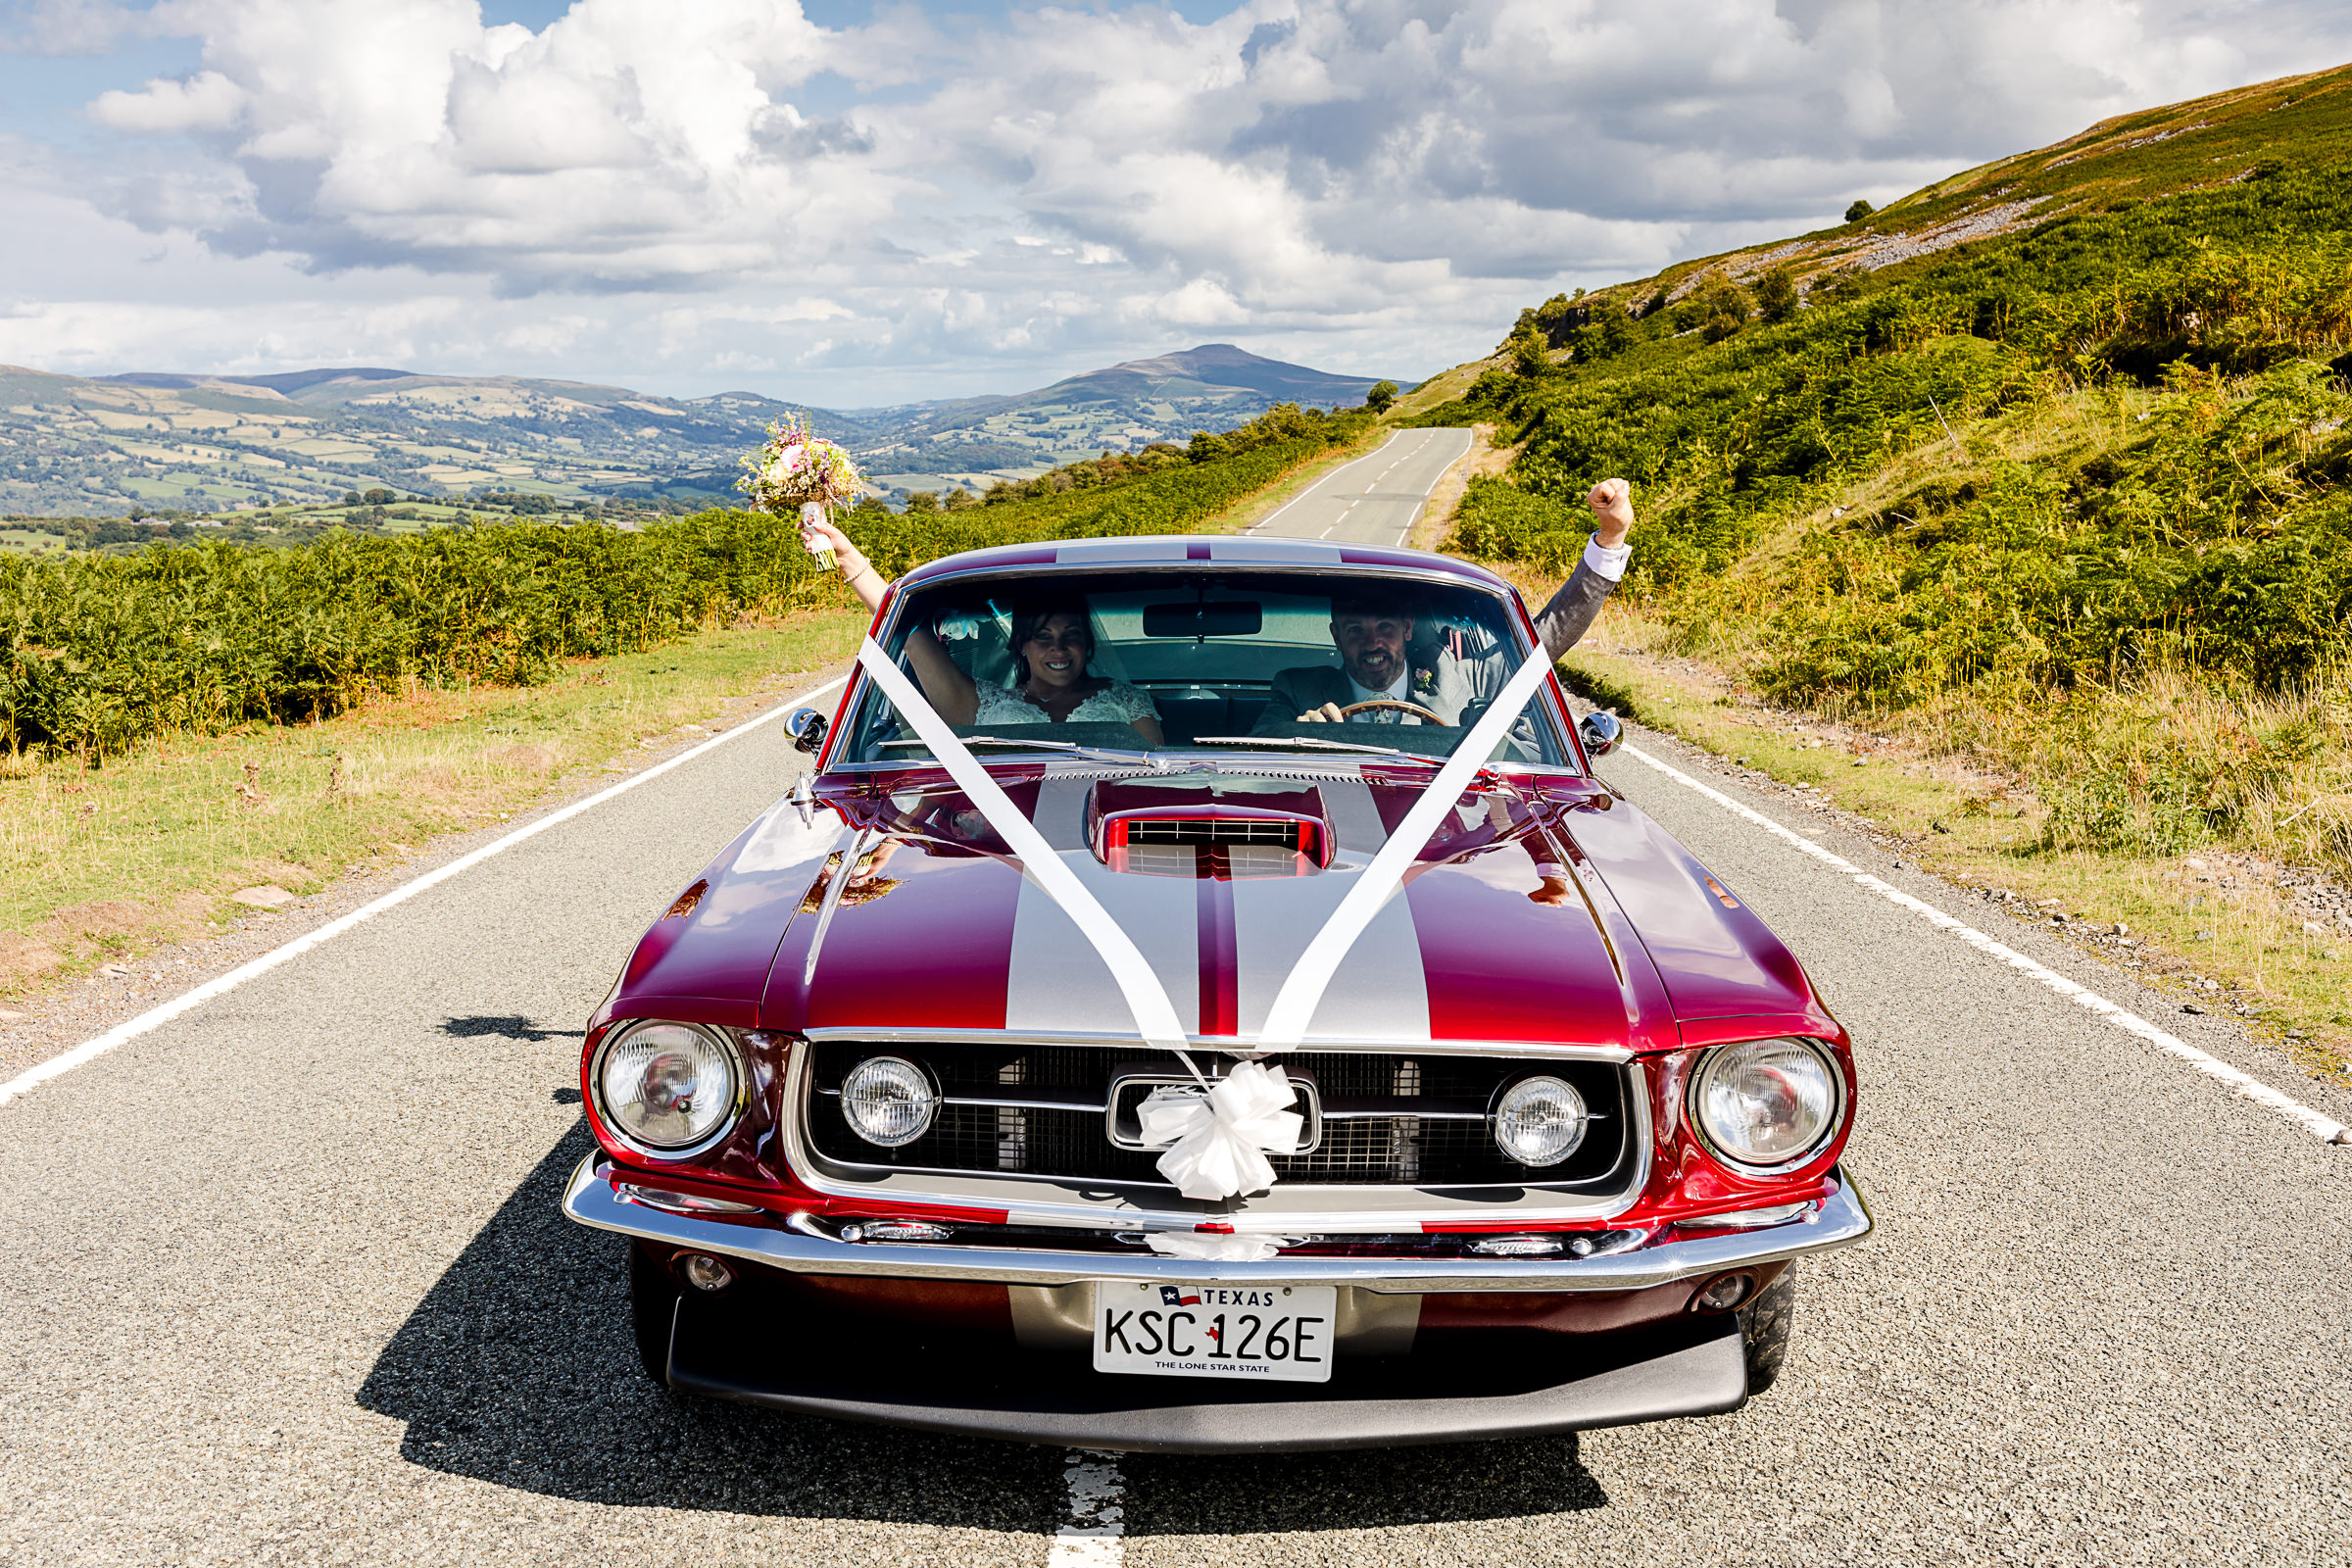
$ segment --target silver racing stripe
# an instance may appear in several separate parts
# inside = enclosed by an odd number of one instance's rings
[[[1254,1038],[1291,968],[1386,836],[1370,790],[1358,780],[1318,782],[1342,849],[1334,869],[1307,876],[1231,881],[1237,953],[1236,1001],[1241,1038]],[[1041,785],[1035,821],[1063,861],[1132,939],[1162,984],[1188,1033],[1199,1036],[1200,986],[1199,885],[1187,878],[1113,873],[1082,846],[1087,780],[1055,778]],[[1059,905],[1033,884],[1024,882],[1015,912],[1004,1027],[1014,1031],[1128,1033],[1132,1027],[1130,1009],[1102,960]],[[1399,895],[1380,909],[1350,950],[1314,1014],[1312,1035],[1355,1041],[1426,1042],[1430,1026],[1427,983],[1409,904]]]
[[[1008,1031],[1068,1032],[1133,1035],[1133,1012],[1100,954],[1064,909],[1033,881],[1023,879],[1016,908],[1007,980],[1005,1026]],[[1135,945],[1159,981],[1188,1036],[1199,1032],[1199,963],[1195,885],[1190,880],[1113,873],[1085,849],[1056,853]]]
[[[1341,963],[1314,1013],[1308,1036],[1365,1041],[1427,1042],[1430,1028],[1428,990],[1419,942],[1408,903],[1399,893],[1373,916]],[[1237,1004],[1239,1033],[1248,1039],[1261,1036],[1271,1004],[1311,939],[1320,931],[1358,871],[1335,870],[1312,876],[1233,882],[1238,957]]]

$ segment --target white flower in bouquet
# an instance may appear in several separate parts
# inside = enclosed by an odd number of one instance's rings
[[[852,456],[836,443],[811,434],[801,415],[791,415],[768,427],[768,440],[758,453],[741,461],[748,471],[736,484],[758,510],[781,516],[796,516],[801,523],[803,543],[827,570],[834,565],[831,550],[811,528],[813,522],[825,519],[835,504],[848,501],[865,487]]]

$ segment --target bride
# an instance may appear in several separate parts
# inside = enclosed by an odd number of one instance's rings
[[[1012,617],[1010,644],[1016,674],[1011,687],[978,683],[957,665],[930,630],[917,628],[906,644],[910,662],[928,700],[947,722],[958,726],[1081,722],[1127,723],[1152,748],[1165,744],[1157,711],[1150,697],[1132,685],[1086,673],[1095,649],[1090,614],[1083,602],[1061,602],[1019,605]],[[878,609],[887,585],[860,551],[829,520],[812,520],[804,531],[828,543],[847,583],[871,610]]]

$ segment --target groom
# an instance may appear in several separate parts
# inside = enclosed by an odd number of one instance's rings
[[[1416,623],[1406,607],[1394,600],[1334,598],[1330,630],[1342,664],[1283,669],[1273,680],[1271,697],[1256,725],[1258,734],[1287,729],[1292,722],[1343,721],[1342,709],[1364,703],[1394,704],[1350,715],[1353,722],[1427,723],[1416,709],[1450,726],[1464,722],[1463,710],[1494,700],[1513,672],[1501,648],[1471,658],[1441,645],[1434,666],[1412,668],[1406,656]],[[1575,570],[1535,618],[1547,658],[1556,660],[1584,635],[1625,570],[1632,551],[1625,542],[1634,520],[1629,484],[1620,477],[1596,484],[1586,498],[1598,525]]]

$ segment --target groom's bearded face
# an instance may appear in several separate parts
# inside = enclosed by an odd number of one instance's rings
[[[1350,611],[1335,615],[1331,624],[1333,638],[1348,674],[1366,690],[1382,691],[1392,686],[1406,669],[1405,649],[1416,624],[1410,616],[1380,611]]]

